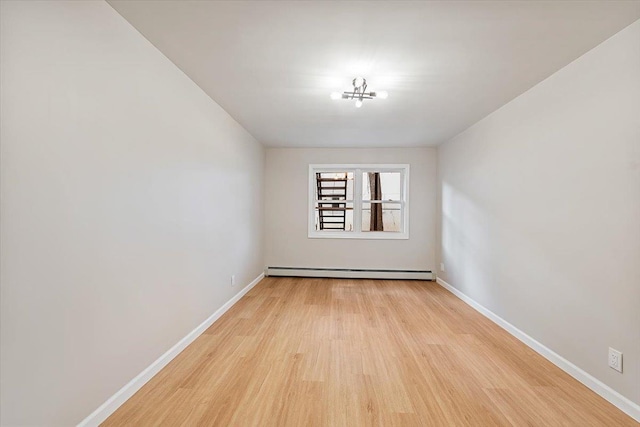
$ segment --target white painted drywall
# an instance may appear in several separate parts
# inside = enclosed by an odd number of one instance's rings
[[[2,101],[1,156],[1,425],[72,426],[80,421],[210,315],[261,272],[263,265],[263,195],[264,151],[262,146],[106,3],[85,1],[1,2]],[[236,274],[236,289],[230,286],[230,274]]]
[[[347,149],[325,149],[268,148],[266,156],[266,177],[265,190],[267,195],[265,203],[266,217],[266,262],[268,266],[289,267],[411,269],[435,270],[436,229],[436,150],[431,148]],[[409,215],[409,240],[312,239],[307,237],[308,217],[308,188],[309,164],[406,164],[410,164]]]
[[[532,337],[635,402],[640,404],[640,24],[639,20],[439,148],[439,183],[441,194],[441,259],[447,271],[439,273],[446,281]],[[624,352],[624,375],[607,367],[608,346]]]

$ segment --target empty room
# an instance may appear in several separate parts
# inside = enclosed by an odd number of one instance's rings
[[[484,1],[393,1],[0,0],[0,425],[9,427],[124,426],[341,426],[640,426],[640,0]]]

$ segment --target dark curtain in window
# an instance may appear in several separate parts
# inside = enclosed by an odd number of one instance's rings
[[[370,231],[383,231],[382,203],[371,203]],[[382,193],[380,175],[379,173],[368,173],[371,195],[371,200],[382,200]]]

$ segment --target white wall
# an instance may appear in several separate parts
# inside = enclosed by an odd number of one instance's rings
[[[266,252],[266,264],[270,266],[291,267],[419,269],[430,269],[435,271],[436,229],[436,150],[432,148],[364,149],[310,149],[268,148],[266,158]],[[345,163],[410,164],[409,212],[410,216],[410,239],[404,240],[311,239],[307,237],[308,215],[308,166],[314,164]]]
[[[640,404],[640,25],[638,21],[439,148],[439,167],[441,198],[441,258],[447,271],[439,275],[454,286],[543,344],[635,402]],[[624,375],[607,367],[608,346],[624,352]]]
[[[75,425],[221,306],[262,271],[263,263],[263,196],[264,150],[253,138],[106,3],[85,1],[1,2],[2,97],[1,162],[1,425]],[[230,274],[237,274],[237,288],[230,288]]]

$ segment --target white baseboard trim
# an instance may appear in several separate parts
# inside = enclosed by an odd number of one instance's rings
[[[498,325],[529,347],[580,382],[628,415],[640,423],[640,406],[624,396],[542,344],[483,306],[459,290],[440,278],[436,278],[436,282],[484,316]]]
[[[199,336],[210,326],[226,312],[250,290],[265,277],[263,272],[258,277],[240,291],[202,323],[189,333],[171,348],[123,387],[112,396],[92,413],[79,423],[77,427],[90,427],[97,426],[105,420],[154,376]]]

